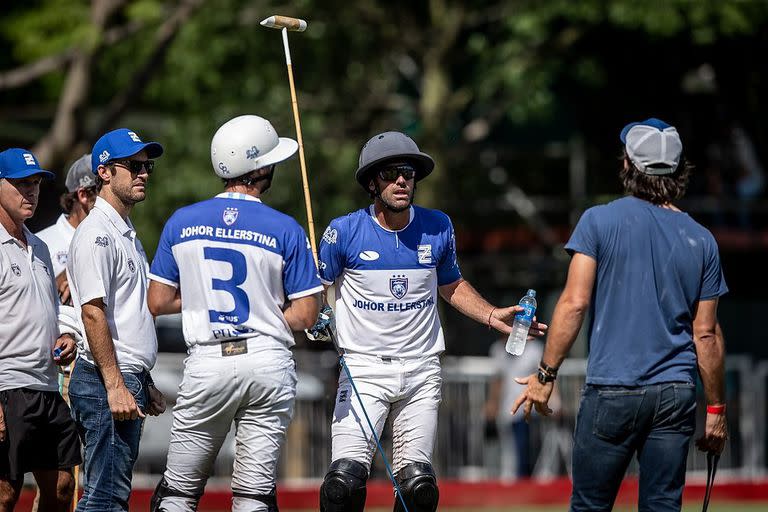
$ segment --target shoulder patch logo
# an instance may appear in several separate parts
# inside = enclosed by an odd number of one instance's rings
[[[408,288],[408,278],[403,275],[396,275],[391,277],[389,281],[390,287],[390,291],[396,299],[402,299],[406,295]]]
[[[426,244],[424,245],[417,245],[418,261],[419,264],[432,264],[432,248],[431,244]]]
[[[329,226],[325,231],[322,238],[326,243],[331,244],[335,244],[337,241],[338,234],[337,230]]]
[[[135,273],[136,269],[136,267],[134,261],[131,259],[129,259],[127,263],[129,269],[131,273]]]
[[[108,247],[109,245],[109,239],[105,236],[97,236],[95,240],[95,244],[101,247]]]
[[[66,265],[68,259],[68,255],[67,251],[60,251],[56,253],[56,257],[57,261],[60,265]]]
[[[379,252],[367,250],[363,251],[359,254],[359,258],[365,261],[374,261],[380,258]]]
[[[233,207],[228,207],[224,210],[222,218],[224,223],[228,226],[234,224],[238,217],[239,212],[237,208]]]
[[[21,270],[19,266],[15,263],[12,263],[11,265],[11,269],[15,276],[16,275],[17,277],[21,276]]]

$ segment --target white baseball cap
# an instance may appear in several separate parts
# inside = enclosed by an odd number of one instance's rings
[[[621,132],[620,137],[625,146],[628,157],[638,170],[649,175],[665,175],[672,174],[677,170],[682,154],[682,143],[676,128],[656,118],[650,118],[643,121],[631,123],[625,126]]]

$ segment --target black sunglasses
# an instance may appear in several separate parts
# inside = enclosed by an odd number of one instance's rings
[[[395,181],[400,176],[407,180],[414,179],[416,171],[412,165],[408,164],[396,164],[384,167],[378,170],[378,175],[381,180],[386,181]]]
[[[144,161],[127,159],[128,160],[118,160],[111,163],[114,165],[119,165],[129,170],[133,174],[140,174],[143,169],[146,169],[147,174],[151,174],[153,171],[155,162],[152,160],[148,160]]]

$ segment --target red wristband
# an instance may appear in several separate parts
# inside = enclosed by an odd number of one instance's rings
[[[708,414],[724,414],[725,412],[726,407],[725,403],[720,405],[707,405],[706,410]]]

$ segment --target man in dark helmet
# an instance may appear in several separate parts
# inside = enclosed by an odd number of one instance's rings
[[[345,372],[340,377],[332,427],[332,462],[321,488],[321,511],[363,511],[369,471],[376,444],[364,415],[366,411],[379,436],[387,418],[391,414],[393,429],[393,472],[409,512],[434,511],[438,505],[438,489],[431,461],[437,427],[438,406],[441,400],[441,373],[439,357],[444,350],[444,339],[437,308],[437,293],[466,316],[508,334],[519,306],[493,307],[461,275],[456,255],[454,231],[449,217],[442,212],[412,205],[417,182],[431,173],[435,162],[407,136],[398,132],[385,132],[371,138],[362,148],[355,178],[373,200],[373,205],[333,220],[321,239],[318,264],[323,284],[334,287],[336,324],[339,347],[364,405],[363,411]],[[325,337],[321,322],[307,333],[312,340]],[[546,325],[533,323],[531,334],[543,334]],[[395,497],[395,511],[403,510],[401,500]]]

